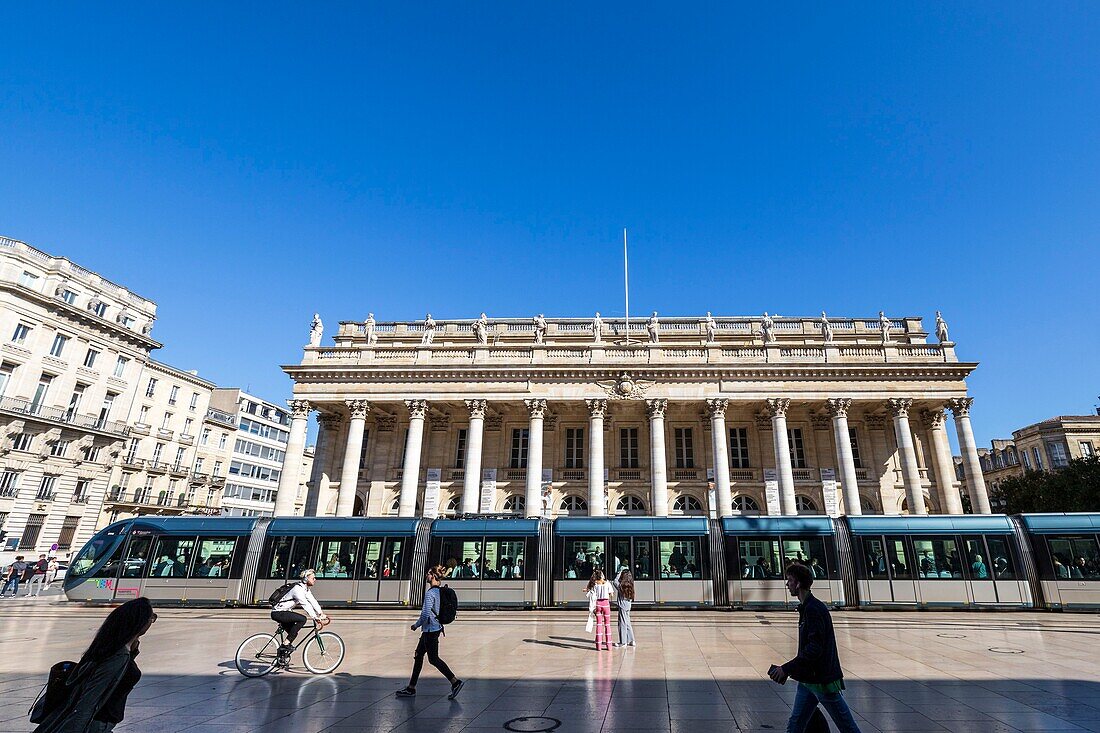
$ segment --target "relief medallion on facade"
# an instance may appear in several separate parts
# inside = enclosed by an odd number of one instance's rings
[[[615,380],[598,381],[597,385],[604,389],[610,399],[643,399],[648,389],[654,385],[655,381],[635,379],[625,372]]]

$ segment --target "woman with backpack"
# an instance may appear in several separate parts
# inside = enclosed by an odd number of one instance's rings
[[[413,631],[421,629],[422,633],[414,655],[414,664],[409,684],[404,688],[396,692],[397,697],[411,697],[416,695],[416,687],[423,665],[425,654],[430,662],[451,683],[451,692],[448,696],[448,700],[454,700],[464,685],[463,681],[457,678],[439,655],[439,637],[443,630],[443,624],[439,618],[443,610],[442,595],[440,584],[447,570],[441,565],[436,565],[428,569],[426,580],[429,586],[425,594],[422,610],[419,618],[411,627]],[[458,605],[452,589],[446,588],[453,602]],[[448,622],[453,619],[453,613],[449,613],[450,618],[444,617],[444,621]]]
[[[635,591],[633,575],[628,568],[623,567],[613,585],[617,594],[618,618],[618,628],[619,640],[617,646],[635,646],[635,639],[630,615],[632,604],[635,598]]]
[[[614,590],[611,584],[606,579],[602,570],[598,568],[593,571],[585,592],[590,601],[590,612],[595,618],[595,641],[597,652],[602,648],[611,650],[610,605],[610,600],[614,595]]]
[[[65,690],[62,702],[47,712],[33,733],[107,733],[123,720],[127,697],[142,676],[134,660],[139,652],[139,638],[146,633],[157,618],[147,598],[141,597],[127,602],[112,611],[106,618],[79,662],[63,683]]]

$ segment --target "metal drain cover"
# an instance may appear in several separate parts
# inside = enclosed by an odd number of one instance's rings
[[[988,650],[995,653],[1006,654],[1022,654],[1026,653],[1023,650],[1011,648],[1003,647],[993,647]]]
[[[557,729],[561,724],[560,720],[554,718],[541,716],[533,716],[529,717],[520,717],[507,721],[504,725],[504,729],[520,733],[543,733]]]
[[[936,635],[941,638],[960,639],[967,638],[967,635],[957,634],[953,634],[942,633]]]

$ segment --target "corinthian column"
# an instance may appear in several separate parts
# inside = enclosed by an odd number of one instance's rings
[[[322,489],[327,487],[330,465],[340,420],[339,416],[328,414],[318,414],[318,421],[319,428],[313,467],[307,490],[307,496],[305,510],[305,516],[317,516],[321,510],[320,505]]]
[[[363,442],[365,419],[370,410],[370,403],[364,400],[349,400],[345,402],[350,414],[349,427],[338,495],[336,515],[340,517],[349,517],[353,516]]]
[[[733,512],[728,451],[725,413],[728,403],[728,399],[708,399],[706,403],[711,421],[711,430],[714,460],[715,491],[717,503],[717,513],[719,517],[732,516]]]
[[[781,515],[797,515],[795,492],[786,417],[786,413],[790,405],[790,399],[784,398],[772,398],[767,400],[767,411],[771,418],[776,467],[779,484]]]
[[[486,400],[466,400],[465,402],[470,414],[470,421],[467,436],[462,502],[462,512],[468,514],[478,513],[479,508],[480,480],[484,424],[487,405]]]
[[[927,410],[922,413],[923,423],[929,434],[935,476],[940,495],[941,507],[946,514],[962,514],[963,510],[959,493],[954,487],[955,475],[953,460],[946,429],[946,418],[944,410],[940,409]]]
[[[526,476],[525,493],[526,517],[540,517],[542,512],[541,475],[542,475],[543,431],[544,420],[547,404],[545,399],[529,399],[524,401],[529,411],[528,455]]]
[[[292,400],[287,403],[291,410],[292,422],[277,489],[274,511],[274,516],[293,516],[299,484],[299,478],[304,451],[311,404],[305,400]]]
[[[424,400],[404,400],[410,414],[410,422],[408,431],[399,500],[399,517],[414,517],[416,512],[416,503],[419,487],[419,475],[424,424],[428,403]]]
[[[927,515],[917,459],[907,412],[912,405],[912,400],[896,398],[888,400],[888,405],[893,417],[893,422],[902,470],[903,481],[910,515]]]
[[[607,512],[605,492],[604,471],[604,419],[608,401],[604,399],[590,399],[585,401],[589,410],[589,516],[606,516]]]
[[[667,407],[667,399],[652,399],[646,401],[650,424],[651,495],[652,511],[654,516],[664,517],[668,515],[668,497],[664,418]]]
[[[838,464],[842,485],[845,514],[858,516],[862,514],[861,503],[855,466],[851,446],[851,437],[847,419],[847,415],[852,403],[851,399],[837,398],[827,400],[827,411],[831,417]]]
[[[958,440],[963,460],[964,472],[972,508],[975,513],[990,514],[991,509],[969,416],[969,412],[973,402],[973,398],[958,398],[950,401],[949,406],[954,416]]]

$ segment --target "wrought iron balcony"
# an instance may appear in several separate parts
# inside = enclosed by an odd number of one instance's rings
[[[92,415],[81,415],[70,409],[55,407],[49,407],[16,397],[0,397],[0,412],[29,417],[46,422],[71,426],[122,437],[128,436],[131,428],[124,422],[104,420]]]

